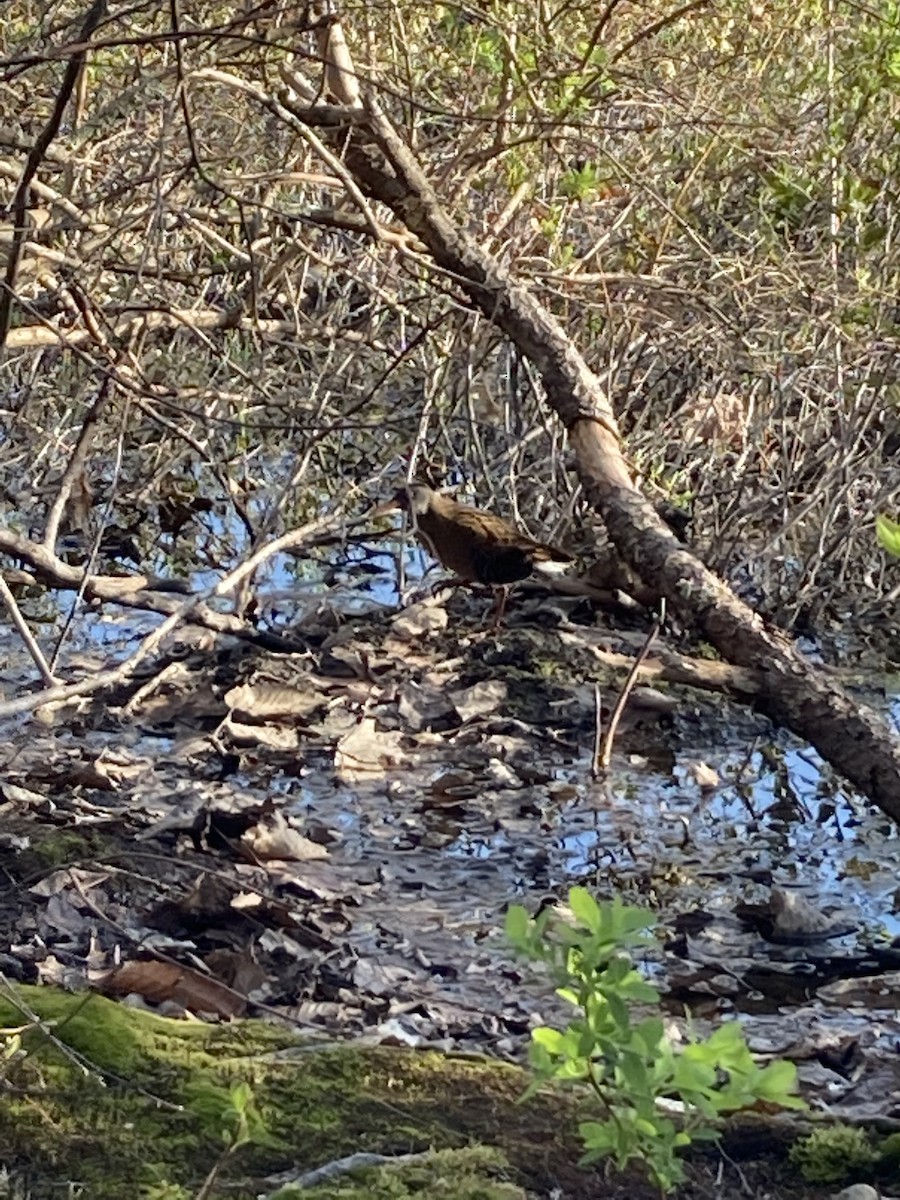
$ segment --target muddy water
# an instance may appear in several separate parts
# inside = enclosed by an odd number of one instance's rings
[[[591,779],[592,733],[582,729],[554,742],[539,728],[514,735],[529,746],[533,771],[523,770],[521,754],[506,774],[495,766],[502,734],[487,732],[483,748],[473,727],[426,739],[407,765],[352,784],[335,777],[332,752],[321,746],[307,755],[301,771],[284,772],[279,759],[251,753],[221,787],[280,801],[301,829],[314,826],[328,830],[329,859],[300,866],[297,874],[322,905],[344,904],[343,946],[371,973],[385,970],[395,1005],[451,1009],[483,1021],[521,1009],[527,1020],[537,1001],[523,998],[518,969],[506,953],[501,933],[504,910],[513,901],[535,908],[577,882],[604,896],[617,892],[655,911],[664,925],[690,911],[729,915],[737,902],[763,903],[773,884],[799,889],[820,907],[848,909],[870,938],[900,935],[896,913],[898,834],[885,818],[839,787],[813,754],[733,704],[693,694],[666,726],[637,724],[625,737],[604,781]],[[85,730],[77,716],[54,725],[18,721],[5,724],[6,777],[20,770],[39,741],[47,742],[45,757],[124,751],[147,766],[140,797],[123,783],[118,800],[132,814],[144,803],[148,821],[193,782],[193,766],[173,752],[179,736],[150,736],[142,727]],[[352,622],[360,612],[397,603],[394,575],[386,571],[361,580],[353,565],[297,578],[297,561],[282,560],[266,576],[263,609],[278,629],[327,605]],[[129,653],[156,619],[129,613],[124,620],[92,615],[78,619],[61,660],[69,678]],[[7,633],[0,656],[0,688],[6,698],[19,693],[35,675],[18,642]],[[452,804],[432,784],[464,760],[472,785],[469,794]],[[713,769],[719,783],[702,788],[696,777],[698,763]],[[405,561],[410,578],[421,575],[425,560],[414,551]],[[366,561],[383,568],[386,559],[362,552]],[[38,633],[49,642],[52,625],[43,625]]]

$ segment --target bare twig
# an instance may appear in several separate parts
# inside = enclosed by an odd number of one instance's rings
[[[26,217],[31,183],[61,125],[65,111],[76,85],[86,57],[88,41],[107,11],[106,0],[95,0],[86,16],[78,39],[81,44],[70,57],[50,116],[28,155],[12,204],[14,223],[13,243],[9,253],[5,275],[5,286],[0,294],[0,350],[5,344],[11,321],[13,300],[21,252],[27,229]]]
[[[332,513],[269,542],[236,567],[215,584],[176,606],[165,605],[162,597],[155,597],[156,612],[169,608],[169,614],[158,627],[145,637],[133,654],[115,667],[74,684],[49,688],[41,692],[0,703],[0,717],[31,711],[45,704],[58,703],[97,692],[126,680],[148,656],[155,652],[169,634],[181,624],[201,616],[205,625],[218,616],[222,632],[246,632],[246,623],[233,616],[214,613],[205,606],[208,600],[227,595],[273,555],[307,544],[317,535],[343,525],[349,528],[367,522],[368,518],[360,518],[355,522],[346,523],[341,513]],[[97,587],[96,580],[90,582],[86,590],[90,593]],[[150,597],[145,596],[145,605],[151,608]]]
[[[0,599],[5,605],[12,621],[15,626],[38,669],[46,687],[55,687],[58,682],[54,676],[39,645],[30,630],[4,577],[0,574]]]
[[[637,656],[622,688],[612,712],[607,730],[594,763],[594,774],[598,774],[609,766],[616,732],[629,697],[638,679],[641,668],[660,629],[660,620],[655,620]]]

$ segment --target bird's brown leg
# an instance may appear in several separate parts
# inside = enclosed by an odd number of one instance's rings
[[[505,613],[507,605],[509,593],[509,587],[505,585],[499,588],[498,598],[492,623],[490,627],[490,632],[497,632],[501,625],[502,619]]]

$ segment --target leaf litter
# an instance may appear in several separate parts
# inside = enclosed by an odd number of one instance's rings
[[[887,1097],[900,1091],[894,1048],[900,949],[893,941],[895,831],[830,781],[824,769],[741,706],[685,687],[645,688],[633,697],[607,778],[591,778],[598,684],[601,722],[610,713],[621,679],[604,673],[595,651],[633,652],[634,631],[586,631],[566,619],[563,631],[512,624],[494,637],[473,626],[454,599],[452,633],[446,608],[428,601],[387,617],[365,615],[312,637],[306,654],[268,655],[243,643],[181,644],[114,696],[5,728],[7,752],[0,776],[1,855],[8,885],[1,906],[0,968],[12,979],[92,987],[165,1011],[221,1019],[249,1012],[276,1015],[333,1036],[522,1056],[531,1028],[561,1012],[549,987],[509,953],[500,934],[506,906],[516,901],[536,909],[581,882],[603,897],[615,892],[657,910],[665,938],[646,964],[678,1013],[687,1002],[698,1024],[740,1012],[752,1046],[797,1059],[807,1096],[833,1113],[894,1119]]]

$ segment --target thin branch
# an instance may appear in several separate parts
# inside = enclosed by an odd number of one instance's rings
[[[74,684],[55,687],[0,703],[0,717],[24,713],[46,704],[60,702],[94,693],[127,679],[144,660],[158,648],[165,637],[180,625],[201,618],[203,624],[216,623],[222,632],[247,633],[248,625],[233,615],[216,613],[206,607],[206,602],[227,595],[275,554],[309,544],[316,536],[341,526],[351,528],[368,523],[368,516],[346,523],[340,511],[317,519],[268,543],[228,573],[214,585],[177,604],[143,593],[144,606],[159,613],[168,610],[169,614],[157,628],[147,635],[133,654],[117,666]],[[35,557],[47,564],[49,556],[44,548],[31,545]],[[14,536],[0,529],[0,552]],[[97,594],[97,576],[85,588],[86,595]],[[19,539],[19,557],[29,557],[22,553],[24,539]],[[68,568],[77,576],[84,575],[79,570]],[[273,639],[284,647],[284,639],[277,638]],[[134,590],[135,582],[130,579],[129,583]]]
[[[12,307],[18,270],[26,231],[27,212],[31,183],[61,125],[64,113],[75,88],[87,54],[87,42],[107,12],[106,0],[95,0],[88,12],[79,36],[80,45],[69,59],[51,115],[29,153],[12,204],[14,230],[5,276],[5,286],[0,295],[0,350],[5,346],[12,316]]]
[[[0,599],[4,603],[15,626],[38,669],[46,687],[55,687],[58,681],[53,675],[49,665],[40,647],[27,624],[11,591],[5,578],[0,574]]]
[[[660,629],[660,622],[657,618],[651,628],[633,664],[630,672],[622,688],[610,718],[609,724],[594,763],[594,775],[596,776],[609,766],[616,732],[629,697],[637,682],[641,668]]]

